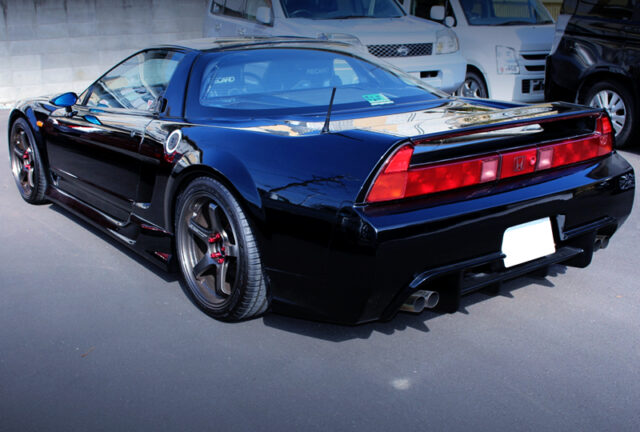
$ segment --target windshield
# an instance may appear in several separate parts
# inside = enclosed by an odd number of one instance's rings
[[[544,5],[538,0],[459,0],[468,21],[470,25],[484,25],[495,26],[518,25],[549,24],[553,24],[553,20]]]
[[[220,110],[234,110],[237,114],[256,115],[255,110],[261,111],[261,115],[291,113],[301,114],[325,111],[329,103],[332,91],[335,86],[334,110],[370,108],[384,105],[391,107],[398,104],[438,99],[441,95],[420,81],[394,69],[387,69],[360,58],[336,52],[312,49],[269,48],[203,55],[199,60],[194,77],[200,84],[198,99],[202,115],[209,115]]]
[[[373,18],[388,18],[404,16],[404,12],[394,0],[352,0],[348,1],[328,0],[281,0],[281,4],[286,17],[291,18],[306,18],[319,20],[332,19]]]

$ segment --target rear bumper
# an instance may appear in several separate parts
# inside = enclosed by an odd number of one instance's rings
[[[318,319],[350,324],[391,318],[409,295],[418,290],[431,290],[440,292],[442,310],[451,312],[457,310],[460,296],[478,289],[497,285],[501,282],[558,263],[584,268],[590,263],[593,252],[607,241],[626,219],[632,209],[635,185],[632,167],[616,153],[603,159],[581,164],[561,171],[497,185],[490,189],[475,189],[394,205],[349,208],[343,210],[332,242],[323,280],[300,282],[299,289],[281,304],[286,304],[284,311]],[[507,228],[546,217],[552,220],[556,250],[555,254],[507,269],[502,264],[501,246],[503,234]]]

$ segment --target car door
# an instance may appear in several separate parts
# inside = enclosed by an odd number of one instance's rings
[[[47,149],[55,186],[116,219],[126,220],[136,202],[137,191],[140,174],[140,147],[143,140],[145,127],[152,119],[168,83],[183,54],[177,51],[165,50],[150,50],[132,56],[114,68],[93,84],[79,103],[69,112],[59,109],[50,117],[48,127]]]

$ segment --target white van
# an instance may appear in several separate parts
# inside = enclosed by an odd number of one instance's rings
[[[273,36],[300,36],[332,40],[348,41],[410,74],[447,93],[454,93],[465,80],[466,62],[460,52],[455,32],[440,24],[408,16],[395,0],[210,0],[204,27],[204,37]]]
[[[458,94],[473,97],[488,97],[494,99],[527,102],[539,102],[544,100],[544,78],[545,60],[550,51],[554,35],[554,21],[540,0],[405,0],[403,5],[412,15],[448,24],[456,33],[460,42],[461,51],[468,63],[468,67],[464,85],[459,89]]]

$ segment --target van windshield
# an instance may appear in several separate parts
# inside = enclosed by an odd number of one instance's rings
[[[553,20],[541,1],[537,0],[459,0],[470,25],[497,26],[522,25],[533,25],[552,24]]]
[[[291,18],[305,18],[318,20],[339,19],[376,18],[391,18],[404,16],[404,12],[394,0],[353,0],[349,2],[345,2],[334,0],[281,0],[281,4],[286,17]]]

